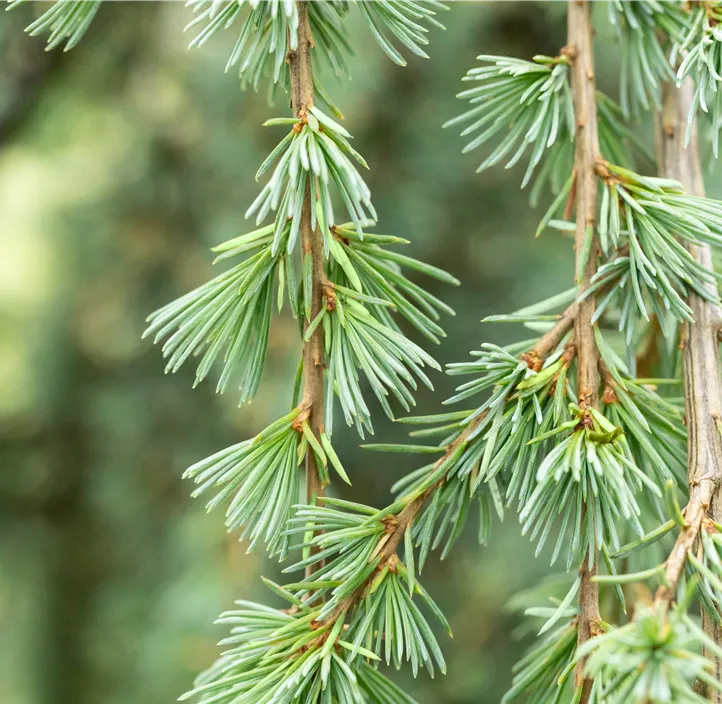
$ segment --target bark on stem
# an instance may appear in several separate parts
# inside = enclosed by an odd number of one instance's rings
[[[721,315],[719,307],[692,293],[688,298],[695,323],[688,326],[684,339],[683,362],[686,422],[688,430],[688,464],[689,500],[685,513],[686,528],[682,530],[666,562],[666,575],[669,585],[660,587],[655,600],[658,605],[668,607],[675,595],[675,589],[683,572],[688,552],[695,544],[706,515],[719,523],[722,518],[722,438],[719,425],[722,418],[722,389],[719,376],[718,332]],[[704,186],[701,171],[696,128],[693,126],[689,146],[685,149],[685,127],[693,96],[694,85],[689,79],[678,89],[670,85],[665,85],[662,111],[657,113],[657,141],[658,161],[661,175],[680,181],[689,193],[704,197]],[[712,269],[712,257],[709,245],[703,244],[688,247],[696,261],[708,269]],[[722,634],[717,624],[703,612],[703,628],[719,644],[722,639]],[[715,677],[722,680],[722,662],[707,653],[715,662]],[[722,693],[710,693],[713,702],[722,703]],[[711,280],[706,286],[717,295],[717,284]]]
[[[544,360],[558,345],[573,326],[577,312],[577,304],[573,302],[560,316],[553,326],[537,343],[529,352],[522,356],[522,359],[527,362],[529,366],[538,370],[542,367]]]
[[[596,220],[597,180],[595,167],[600,157],[597,130],[597,115],[591,13],[591,3],[587,0],[570,0],[568,7],[568,43],[565,51],[571,62],[572,88],[576,127],[575,148],[576,196],[576,232],[575,237],[577,282],[580,294],[588,288],[596,271],[597,253],[597,239],[594,231]],[[590,295],[578,304],[574,326],[578,365],[578,397],[581,408],[598,405],[598,354],[591,321],[595,311],[595,297]],[[591,579],[596,573],[596,558],[592,569],[588,566],[591,555],[586,554],[580,568],[581,584],[579,593],[578,646],[597,634],[600,617],[599,610],[598,585]],[[584,677],[585,661],[579,661],[576,670],[576,685],[582,689],[581,704],[589,700],[592,682]],[[584,247],[591,227],[592,247]],[[583,261],[586,251],[589,259]]]
[[[591,5],[589,1],[571,0],[569,4],[568,21],[568,49],[571,53],[571,69],[576,128],[575,157],[575,169],[577,174],[575,247],[576,251],[576,270],[579,274],[578,287],[580,295],[589,287],[597,267],[597,238],[594,234],[587,262],[582,261],[585,254],[584,244],[589,228],[595,228],[596,220],[597,184],[596,165],[600,158],[597,129],[596,91],[592,42]],[[595,296],[590,295],[577,305],[575,323],[575,342],[579,358],[578,385],[578,395],[581,406],[596,406],[598,402],[598,354],[591,322],[596,308]]]
[[[299,21],[297,33],[297,49],[289,51],[287,58],[290,75],[291,104],[295,116],[303,119],[314,102],[314,95],[311,50],[313,45],[308,16],[307,0],[300,0],[297,4]],[[303,390],[301,406],[313,433],[318,439],[324,430],[324,367],[325,359],[323,326],[319,325],[309,340],[303,347]],[[304,258],[309,252],[312,258],[311,320],[315,319],[323,304],[323,286],[325,279],[322,237],[320,231],[312,228],[310,190],[307,185],[301,216],[300,230],[302,254]],[[316,503],[324,494],[314,452],[309,448],[306,453],[305,464],[307,503]],[[307,575],[314,570],[308,568]]]

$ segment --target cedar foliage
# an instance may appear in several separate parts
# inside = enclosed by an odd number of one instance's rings
[[[229,627],[223,653],[182,699],[233,704],[271,702],[410,702],[410,698],[378,669],[379,664],[446,672],[445,659],[431,623],[451,628],[419,579],[430,551],[448,555],[474,509],[478,514],[480,543],[488,542],[494,517],[517,511],[521,530],[564,571],[567,591],[526,609],[527,617],[541,623],[537,642],[517,665],[505,701],[558,702],[722,702],[719,666],[722,659],[722,519],[716,507],[722,477],[721,394],[715,347],[722,316],[712,253],[722,245],[722,203],[705,197],[699,179],[698,130],[709,140],[716,157],[722,121],[722,8],[719,4],[613,0],[604,7],[623,51],[618,103],[595,88],[591,5],[571,0],[568,43],[556,55],[525,59],[480,55],[459,97],[470,106],[446,126],[463,126],[464,152],[484,150],[478,170],[526,164],[521,186],[546,207],[536,233],[574,233],[576,256],[572,288],[507,315],[485,319],[525,326],[533,335],[504,347],[484,343],[470,361],[450,365],[447,373],[469,377],[446,404],[464,403],[466,409],[397,419],[413,427],[414,444],[367,444],[367,450],[428,455],[421,466],[395,485],[393,501],[382,510],[324,495],[332,481],[352,482],[333,446],[334,410],[362,436],[373,431],[369,390],[389,417],[414,407],[414,391],[438,363],[399,327],[399,316],[430,342],[443,338],[440,316],[453,311],[409,278],[410,271],[457,284],[447,273],[397,252],[401,237],[374,234],[377,215],[361,172],[367,165],[312,66],[324,62],[342,81],[348,74],[344,58],[352,46],[343,21],[354,4],[384,53],[401,66],[406,52],[422,56],[443,3],[424,0],[359,2],[191,1],[195,47],[228,30],[239,36],[225,70],[237,69],[241,85],[290,95],[293,115],[268,119],[267,124],[286,133],[255,175],[265,184],[247,212],[257,229],[217,246],[217,261],[233,263],[212,280],[150,315],[147,333],[160,343],[170,372],[197,357],[196,384],[215,375],[219,393],[235,388],[242,403],[251,401],[260,386],[271,319],[286,306],[298,321],[302,354],[289,412],[256,435],[198,462],[187,470],[211,509],[224,508],[226,526],[288,563],[284,585],[264,580],[279,608],[241,600],[218,620]],[[48,48],[75,46],[89,26],[101,2],[59,0],[27,29],[32,34],[49,33]],[[657,129],[656,154],[651,154],[629,121],[646,121]],[[646,357],[650,347],[657,350],[659,376],[651,377]]]

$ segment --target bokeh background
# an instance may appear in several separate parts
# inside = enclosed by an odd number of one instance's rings
[[[22,28],[47,5],[30,4],[0,15],[0,623],[0,701],[11,704],[155,704],[175,700],[214,658],[223,632],[212,620],[236,598],[274,599],[260,588],[259,574],[278,575],[278,568],[224,532],[221,513],[208,516],[180,477],[186,465],[253,434],[286,410],[300,344],[290,317],[275,319],[263,384],[254,403],[238,410],[233,395],[217,397],[208,383],[192,391],[193,368],[166,376],[159,350],[140,338],[147,313],[212,276],[210,246],[248,230],[242,215],[258,191],[252,174],[279,138],[279,132],[260,127],[265,118],[288,113],[283,99],[271,108],[264,94],[241,93],[236,75],[222,71],[236,35],[228,30],[199,50],[187,51],[190,10],[179,2],[114,2],[103,6],[85,39],[71,53],[45,52],[43,41],[25,36]],[[350,19],[355,55],[349,84],[325,80],[371,169],[368,180],[380,218],[379,231],[411,238],[407,252],[448,270],[463,281],[460,289],[428,284],[458,312],[445,322],[449,338],[435,353],[442,363],[462,360],[485,339],[502,344],[525,334],[510,327],[479,324],[483,315],[510,311],[567,287],[572,280],[572,242],[554,233],[532,239],[538,217],[519,188],[521,169],[474,174],[480,157],[460,154],[462,140],[440,125],[463,107],[453,97],[478,53],[555,54],[565,42],[564,3],[461,2],[444,17],[447,31],[433,31],[429,61],[411,58],[406,69],[395,66],[380,51],[356,16]],[[450,618],[455,639],[440,638],[450,667],[448,677],[397,677],[423,703],[497,702],[526,643],[519,630],[520,616],[508,608],[510,596],[537,583],[547,572],[548,559],[536,559],[513,514],[494,528],[490,547],[478,548],[472,527],[446,562],[431,559],[423,574],[426,586]],[[414,467],[413,459],[363,454],[354,431],[338,429],[333,440],[354,483],[354,499],[385,506],[392,482]],[[599,6],[598,80],[613,96],[619,57]],[[455,380],[437,373],[435,391],[418,394],[419,412],[437,412]],[[377,439],[402,442],[405,430],[377,417]]]

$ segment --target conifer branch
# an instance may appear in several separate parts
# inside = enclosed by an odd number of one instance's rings
[[[314,90],[311,51],[313,44],[309,23],[307,1],[299,0],[297,4],[298,12],[298,23],[296,48],[289,50],[287,58],[289,64],[291,104],[295,116],[303,121],[314,102]],[[324,430],[324,328],[319,324],[303,347],[303,390],[301,402],[302,413],[315,437],[320,438]],[[314,228],[312,224],[310,187],[307,183],[302,210],[300,228],[302,258],[310,256],[312,265],[310,318],[305,320],[304,330],[318,317],[324,303],[324,286],[326,282],[322,235],[318,227]],[[323,488],[315,454],[309,446],[306,453],[305,467],[307,503],[314,504],[323,496]],[[308,577],[314,570],[310,567],[306,569]]]
[[[571,60],[572,93],[575,115],[576,232],[575,237],[577,282],[579,293],[583,294],[591,285],[597,268],[597,237],[595,231],[597,204],[597,176],[595,168],[600,156],[597,126],[596,88],[592,39],[591,3],[585,0],[570,0],[568,8],[568,44],[565,50]],[[591,295],[581,300],[577,307],[574,327],[578,369],[577,393],[581,409],[594,408],[598,406],[598,367],[599,355],[594,333],[595,296]],[[598,585],[592,580],[596,573],[597,560],[590,554],[585,554],[580,570],[578,633],[578,647],[598,633],[600,619]],[[577,688],[582,687],[580,702],[588,702],[591,691],[592,681],[584,677],[584,660],[577,664],[576,675]]]
[[[350,142],[352,135],[313,103],[317,95],[338,118],[340,114],[312,71],[317,62],[326,60],[336,75],[345,73],[344,55],[349,49],[342,21],[352,4],[339,0],[321,3],[308,0],[190,0],[200,31],[191,44],[197,46],[235,23],[239,35],[226,68],[237,66],[242,85],[257,88],[265,79],[289,92],[293,117],[273,117],[263,125],[291,128],[256,172],[256,180],[273,170],[245,217],[255,216],[257,229],[215,246],[216,261],[236,260],[234,266],[149,316],[146,334],[165,341],[162,354],[168,358],[167,371],[176,372],[191,356],[200,357],[195,383],[204,381],[215,362],[223,362],[217,391],[223,393],[238,376],[241,403],[253,400],[262,377],[274,299],[280,313],[286,299],[295,318],[302,319],[303,354],[293,396],[294,408],[252,438],[223,449],[189,467],[184,475],[196,482],[195,496],[211,492],[208,511],[226,504],[226,526],[284,559],[293,536],[303,534],[301,566],[306,567],[306,581],[284,587],[264,579],[267,588],[292,605],[284,611],[241,600],[219,619],[232,627],[226,650],[180,699],[198,698],[203,702],[239,702],[379,704],[411,700],[368,661],[392,660],[397,669],[405,657],[415,677],[420,667],[447,671],[443,653],[417,603],[425,604],[450,633],[449,623],[417,580],[411,536],[414,518],[447,477],[449,469],[485,418],[465,418],[448,440],[432,451],[448,451],[426,484],[413,490],[382,512],[323,495],[332,468],[344,482],[351,483],[331,442],[334,397],[338,397],[347,424],[374,432],[360,384],[364,376],[388,417],[393,418],[390,396],[409,412],[418,380],[433,389],[423,367],[441,369],[436,360],[404,335],[392,313],[398,313],[434,343],[445,335],[437,320],[452,309],[406,276],[407,268],[455,285],[459,281],[442,270],[386,248],[409,241],[362,231],[376,222],[369,189],[355,166],[369,167]],[[378,45],[397,63],[405,63],[395,44],[425,58],[426,33],[443,4],[437,0],[412,0],[357,4]],[[49,48],[67,40],[67,49],[74,45],[88,26],[101,0],[58,0],[31,29],[50,32]],[[357,569],[353,581],[338,565],[350,556]],[[307,501],[298,505],[303,463]],[[300,245],[303,277],[296,277],[296,245]],[[339,603],[354,607],[354,614],[336,610]],[[403,538],[405,564],[395,554]],[[374,584],[358,589],[372,571]],[[353,553],[360,539],[368,553]],[[344,210],[350,222],[336,218]]]
[[[376,570],[348,597],[342,601],[329,617],[327,622],[333,622],[361,600],[378,572],[395,559],[397,550],[401,545],[407,532],[430,498],[442,487],[446,480],[446,473],[435,482],[426,488],[421,494],[410,501],[398,514],[389,516],[384,521],[386,531],[379,544],[376,554],[378,558]],[[546,356],[552,352],[572,326],[576,304],[572,304],[561,316],[558,322],[540,338],[534,347],[520,358],[532,367],[532,359],[542,364]],[[435,472],[467,443],[468,439],[474,436],[476,431],[486,420],[489,411],[484,411],[472,419],[463,430],[447,447],[443,455],[434,463],[431,473]],[[567,364],[574,355],[574,347],[569,347],[567,351]]]
[[[396,553],[415,517],[420,513],[427,501],[445,483],[446,477],[442,476],[439,480],[430,486],[405,506],[402,511],[385,519],[386,533],[382,538],[379,546],[377,568],[350,596],[343,600],[329,617],[328,622],[334,622],[360,601],[364,596],[369,586],[374,580],[378,571],[382,569],[395,559]],[[468,424],[464,430],[448,447],[445,452],[434,465],[433,472],[437,469],[459,449],[482,423],[487,415],[486,411],[478,416]]]
[[[668,607],[674,598],[687,561],[688,552],[693,548],[708,518],[718,522],[722,519],[722,438],[720,430],[722,415],[722,389],[719,376],[719,358],[717,332],[719,328],[720,312],[719,306],[691,291],[688,302],[693,312],[694,324],[687,324],[683,355],[686,421],[688,430],[688,464],[689,500],[684,513],[685,524],[665,564],[666,583],[658,589],[655,600],[658,606]],[[670,85],[665,85],[663,110],[657,114],[657,143],[661,175],[680,181],[689,192],[697,196],[704,196],[696,129],[695,125],[690,126],[690,147],[685,148],[684,126],[694,97],[694,84],[687,78],[678,90]],[[710,245],[700,243],[687,246],[697,262],[711,270],[713,266]],[[719,645],[721,636],[719,625],[703,611],[703,623],[706,633]],[[715,674],[718,680],[722,679],[722,661],[715,657]],[[706,285],[716,299],[718,291],[716,283],[712,280]],[[713,701],[722,702],[722,694],[715,692]]]

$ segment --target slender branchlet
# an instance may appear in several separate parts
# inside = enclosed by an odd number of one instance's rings
[[[540,369],[543,361],[560,343],[574,325],[577,317],[578,306],[575,302],[567,308],[559,317],[552,328],[537,342],[527,354],[522,356],[522,359],[528,363],[530,367],[536,370]]]
[[[313,71],[311,52],[313,44],[308,15],[307,0],[298,0],[297,5],[298,9],[297,48],[289,50],[287,58],[289,64],[291,104],[295,116],[304,121],[314,102]],[[316,437],[320,437],[324,430],[324,327],[320,324],[303,346],[303,390],[301,402],[302,413]],[[315,320],[324,305],[324,285],[326,281],[324,266],[323,244],[321,230],[312,226],[310,188],[307,184],[301,215],[300,232],[302,256],[310,255],[312,262],[311,297],[311,317],[305,321],[305,330]],[[323,495],[324,490],[314,451],[309,447],[306,452],[305,470],[307,502],[314,505]],[[306,571],[309,576],[314,568],[309,566]]]
[[[379,559],[376,571],[369,576],[353,593],[342,602],[330,616],[329,620],[333,622],[356,605],[363,598],[378,572],[386,568],[397,559],[397,550],[401,545],[407,531],[428,500],[444,483],[446,477],[442,477],[404,507],[398,514],[390,516],[385,520],[386,530],[377,547]],[[456,451],[466,443],[467,439],[485,419],[487,414],[483,414],[467,425],[466,429],[451,443],[444,454],[435,462],[434,469],[438,468]]]
[[[447,479],[446,475],[442,475],[439,479],[406,505],[400,512],[385,519],[386,532],[380,540],[375,552],[379,558],[376,569],[351,595],[341,602],[330,616],[328,621],[333,621],[348,611],[363,598],[378,572],[397,559],[396,554],[413,522],[437,491],[443,486]],[[573,328],[576,305],[571,305],[560,317],[556,324],[538,340],[534,347],[520,357],[531,367],[536,363],[543,364],[546,357]],[[460,434],[449,444],[441,457],[435,462],[431,472],[436,471],[461,449],[466,445],[469,439],[486,420],[488,412],[483,412],[471,420]],[[575,353],[574,347],[570,344],[565,351],[564,360],[567,364],[571,363]]]
[[[720,307],[713,301],[705,300],[692,291],[688,299],[695,323],[686,325],[683,335],[683,365],[686,421],[688,432],[688,466],[689,500],[684,513],[685,525],[665,563],[666,582],[658,589],[655,600],[658,605],[668,608],[675,595],[677,586],[683,574],[689,551],[694,548],[701,532],[710,519],[718,523],[722,521],[722,436],[719,429],[722,416],[722,389],[720,385],[718,331],[721,318]],[[659,169],[662,176],[678,180],[695,196],[704,196],[696,124],[690,127],[689,144],[685,149],[685,124],[691,108],[694,92],[693,82],[688,77],[678,89],[671,85],[665,85],[662,111],[658,111],[656,131]],[[713,269],[711,247],[705,243],[687,246],[697,262],[708,269]],[[722,633],[717,622],[703,609],[703,626],[708,635],[718,644],[722,642]],[[708,653],[715,663],[715,677],[722,681],[722,661]],[[718,294],[716,282],[711,280],[706,284],[715,299]],[[722,702],[722,692],[709,693],[712,701]]]
[[[596,165],[600,158],[597,125],[596,83],[594,70],[593,37],[590,1],[570,0],[568,8],[568,44],[565,50],[571,61],[571,72],[576,134],[574,163],[576,211],[576,230],[575,237],[577,281],[579,293],[583,294],[590,286],[597,269],[597,240],[595,232],[597,205],[597,182]],[[578,374],[577,394],[580,408],[596,408],[598,404],[598,366],[599,356],[592,323],[595,312],[595,296],[589,295],[577,305],[574,327]],[[600,620],[598,585],[592,580],[597,570],[597,559],[589,554],[584,557],[580,570],[578,633],[578,646],[597,634]],[[582,687],[581,702],[588,702],[592,682],[584,677],[585,661],[579,661],[576,672],[577,687]]]

